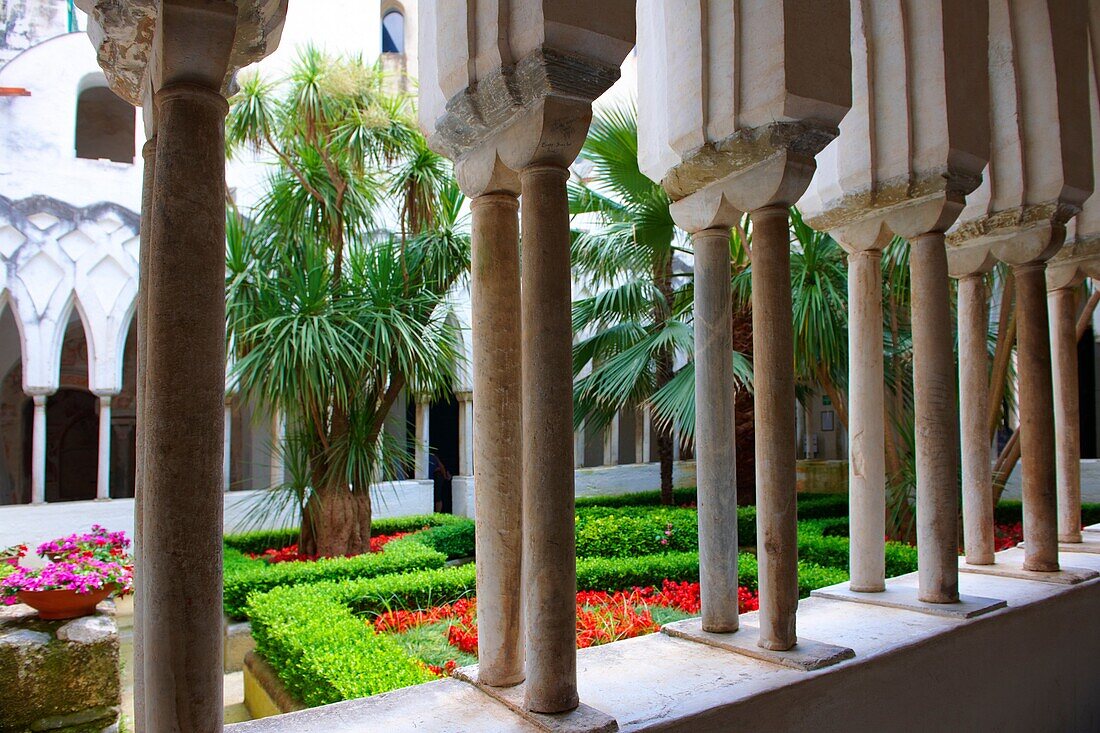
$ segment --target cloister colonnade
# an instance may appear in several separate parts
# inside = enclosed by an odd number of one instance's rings
[[[972,278],[998,259],[1011,264],[1017,278],[1026,556],[1020,566],[992,557],[987,454],[964,429],[966,571],[1076,583],[1097,575],[1059,566],[1058,505],[1074,506],[1072,400],[1061,358],[1051,361],[1051,332],[1061,355],[1071,311],[1057,292],[1090,268],[1091,219],[1078,219],[1072,259],[1058,260],[1068,222],[1087,208],[1093,188],[1093,132],[1099,129],[1095,64],[1100,6],[1079,0],[994,0],[970,3],[860,0],[681,2],[610,0],[594,8],[547,0],[477,3],[425,2],[420,14],[420,119],[431,146],[454,160],[459,184],[473,200],[474,462],[478,528],[479,666],[463,675],[536,726],[613,731],[616,720],[580,699],[575,638],[568,167],[584,143],[594,100],[610,87],[626,54],[638,49],[640,165],[670,193],[676,222],[692,234],[696,247],[698,459],[702,620],[679,630],[685,638],[806,671],[852,658],[845,646],[799,636],[788,207],[800,202],[812,226],[831,233],[851,252],[852,488],[852,582],[831,597],[966,619],[1005,607],[1004,599],[960,594],[958,499],[959,430],[949,276],[963,279],[961,372],[969,393],[979,381],[974,340],[986,300]],[[111,89],[143,109],[147,133],[139,307],[139,427],[138,730],[220,730],[220,563],[223,350],[224,118],[235,71],[274,49],[288,1],[82,0]],[[894,234],[911,242],[919,583],[913,590],[885,582],[882,378],[878,253]],[[743,211],[753,220],[752,244],[759,589],[758,627],[739,624],[727,237]],[[1046,263],[1065,262],[1052,270],[1056,323],[1048,325]],[[965,397],[964,426],[983,407]],[[1062,539],[1079,540],[1066,514]],[[1064,475],[1056,481],[1055,441]]]

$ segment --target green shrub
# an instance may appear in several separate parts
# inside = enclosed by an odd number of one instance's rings
[[[475,525],[472,519],[458,518],[455,522],[441,525],[419,532],[414,535],[415,540],[446,555],[448,560],[472,557],[475,553]]]
[[[578,512],[576,523],[577,556],[582,557],[633,557],[668,552],[697,550],[698,546],[697,514],[694,510],[662,507],[647,507],[628,509],[602,508],[596,511],[588,510]]]
[[[848,537],[848,522],[846,518],[816,519],[799,521],[799,558],[819,565],[835,568],[848,568],[850,545]],[[890,541],[885,544],[886,577],[893,577],[916,571],[917,567],[917,549],[904,543]]]
[[[660,492],[655,490],[616,495],[583,497],[576,498],[576,508],[595,507],[610,507],[647,506],[661,505]],[[696,490],[693,486],[687,488],[677,488],[673,490],[674,504],[684,504],[696,502]]]
[[[280,549],[299,542],[299,528],[290,529],[262,530],[231,534],[226,535],[223,540],[225,545],[242,553],[262,554],[266,549]]]
[[[798,506],[797,510],[799,519],[810,519],[843,517],[849,515],[848,498],[846,494],[801,494],[797,500]]]
[[[427,527],[436,527],[472,521],[467,518],[451,514],[435,513],[431,514],[376,519],[372,521],[371,530],[371,536],[389,535],[400,532],[416,532]]]
[[[347,606],[331,593],[331,584],[320,584],[304,587],[284,587],[252,597],[248,610],[252,621],[251,627],[258,651],[273,667],[292,695],[308,706],[316,706],[380,693],[430,680],[434,676],[403,650],[393,639],[375,632],[372,626],[352,614]]]
[[[446,560],[445,555],[409,538],[386,543],[381,553],[368,554],[347,558],[334,558],[308,562],[288,562],[271,565],[262,561],[255,561],[247,565],[240,565],[231,560],[232,572],[225,572],[223,601],[226,614],[232,618],[246,618],[246,606],[249,595],[278,587],[318,583],[322,581],[371,577],[398,572],[442,567]]]

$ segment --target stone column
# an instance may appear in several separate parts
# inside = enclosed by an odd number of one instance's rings
[[[634,451],[636,464],[642,464],[646,462],[644,454],[644,427],[645,413],[644,409],[635,409],[634,413],[635,419]]]
[[[33,402],[31,486],[31,504],[41,504],[46,502],[46,464],[47,408],[48,394],[33,394],[32,398]]]
[[[586,434],[586,422],[582,421],[579,426],[574,430],[574,468],[579,470],[584,464],[585,452],[586,444],[585,440]]]
[[[429,425],[430,405],[424,397],[417,396],[415,406],[414,433],[414,471],[413,478],[418,479],[427,479],[431,478],[428,473]]]
[[[499,192],[474,197],[471,206],[473,220],[471,274],[474,393],[478,396],[478,407],[473,413],[473,472],[476,497],[477,592],[480,600],[478,621],[479,681],[492,686],[511,686],[524,680],[524,653],[522,619],[523,458],[521,448],[523,441],[522,408],[518,204],[514,194]]]
[[[145,431],[143,546],[145,614],[144,654],[156,663],[144,664],[146,730],[151,731],[185,731],[213,733],[222,729],[223,697],[222,539],[223,501],[221,484],[225,379],[224,243],[225,239],[224,119],[228,107],[222,95],[204,86],[181,83],[167,85],[155,94],[159,125],[149,247],[144,267],[151,271],[147,274],[144,407]]]
[[[958,481],[957,428],[953,343],[951,328],[949,274],[943,233],[932,232],[913,237],[910,242],[911,312],[913,339],[913,365],[917,486],[916,494],[919,600],[932,603],[950,603],[958,601]]]
[[[473,463],[472,455],[473,449],[473,401],[467,396],[459,400],[459,466],[458,475],[467,476],[473,475],[472,467]]]
[[[566,185],[568,170],[564,165],[538,164],[527,165],[521,172],[523,249],[522,268],[523,461],[524,571],[526,598],[527,678],[524,705],[529,710],[546,713],[564,712],[578,707],[576,664],[576,583],[574,505],[574,475],[570,463],[572,448],[571,287],[569,218]]]
[[[227,397],[224,407],[223,452],[222,481],[224,491],[229,492],[231,485],[231,477],[232,415],[231,404]]]
[[[1024,570],[1055,571],[1059,569],[1057,531],[1054,406],[1051,361],[1051,345],[1048,319],[1044,262],[1036,262],[1013,266],[1017,289],[1016,301],[1021,459],[1025,549]]]
[[[693,233],[695,265],[694,322],[697,487],[699,550],[703,631],[732,632],[738,630],[738,549],[735,440],[735,388],[732,361],[732,295],[730,287],[731,269],[728,228],[712,228]]]
[[[752,310],[753,324],[755,430],[760,620],[760,646],[769,650],[786,651],[796,644],[796,613],[798,602],[797,568],[795,399],[788,212],[785,206],[769,206],[750,212],[753,228],[752,264],[753,268]]]
[[[994,563],[994,520],[992,491],[991,444],[988,423],[989,360],[987,348],[988,320],[988,297],[982,273],[975,273],[959,278],[957,307],[958,325],[960,392],[959,396],[960,414],[963,531],[967,564],[986,565]]]
[[[642,421],[642,453],[643,459],[639,462],[648,464],[651,460],[652,430],[652,417],[651,410],[648,406],[644,406],[640,412],[640,418]]]
[[[273,487],[281,486],[285,482],[284,449],[286,426],[285,415],[277,411],[272,415],[271,432],[271,452],[269,472],[269,485]]]
[[[134,733],[144,733],[147,729],[145,714],[144,644],[147,594],[145,590],[145,535],[143,522],[145,498],[144,483],[146,418],[145,411],[147,344],[148,320],[147,316],[152,220],[152,206],[155,172],[157,139],[154,135],[142,146],[143,170],[139,240],[139,270],[136,320],[137,334],[136,374],[135,469],[134,589]]]
[[[99,424],[98,447],[97,480],[97,500],[105,500],[110,498],[110,467],[111,445],[111,395],[99,395]]]
[[[620,414],[616,413],[609,424],[605,429],[604,436],[604,445],[603,466],[615,466],[619,464],[619,434]]]
[[[849,467],[850,525],[850,589],[861,592],[877,592],[885,590],[885,521],[886,502],[885,437],[881,250],[854,251],[848,257],[849,339],[849,420],[850,448]]]
[[[1054,413],[1056,442],[1058,527],[1058,541],[1073,543],[1081,542],[1081,495],[1080,462],[1081,452],[1076,323],[1077,309],[1075,293],[1072,288],[1059,288],[1049,293],[1048,299],[1050,311],[1053,372]]]

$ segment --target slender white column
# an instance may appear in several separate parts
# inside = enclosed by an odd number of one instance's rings
[[[1056,444],[1058,528],[1059,542],[1081,543],[1081,488],[1080,465],[1081,448],[1076,326],[1077,312],[1075,293],[1072,288],[1061,288],[1047,294],[1050,311]]]
[[[988,424],[988,398],[989,382],[987,341],[988,327],[988,298],[982,274],[973,274],[958,279],[958,325],[960,392],[960,420],[962,479],[962,510],[965,554],[968,564],[982,565],[994,563],[994,522],[992,492],[991,448]]]
[[[223,488],[227,493],[230,489],[231,481],[231,456],[232,434],[232,412],[230,403],[226,401],[224,408],[223,457]]]
[[[608,466],[615,466],[619,464],[619,439],[620,416],[617,412],[605,430],[604,437],[604,448],[603,465]]]
[[[1047,311],[1045,262],[1034,262],[1014,267],[1017,289],[1016,303],[1019,370],[1019,397],[1022,491],[1024,510],[1024,569],[1051,573],[1059,569],[1057,526],[1054,405],[1051,360],[1050,328]]]
[[[883,324],[881,270],[881,252],[877,250],[851,252],[848,261],[849,322],[849,358],[850,458],[849,463],[850,525],[850,589],[860,592],[885,591],[885,432],[882,332]]]
[[[477,565],[477,592],[479,599],[478,637],[479,681],[492,686],[510,686],[522,681],[525,675],[522,578],[523,427],[522,423],[520,267],[517,197],[510,192],[477,195],[472,201],[471,282],[474,392],[479,400],[476,410],[466,401],[465,419],[477,421],[473,435]]]
[[[521,172],[523,255],[521,261],[522,380],[523,386],[523,555],[527,652],[525,707],[535,712],[558,713],[578,707],[576,651],[576,584],[574,472],[569,464],[573,418],[571,353],[572,333],[570,317],[571,289],[569,216],[566,183],[570,173],[563,164],[531,164]]]
[[[110,467],[111,445],[111,395],[99,395],[99,426],[97,476],[97,499],[101,500],[110,499]]]
[[[634,463],[641,464],[646,462],[644,451],[644,435],[645,413],[644,409],[636,409],[634,413],[635,417],[635,429],[634,444],[635,448],[634,452],[635,458]]]
[[[414,478],[419,479],[425,479],[430,478],[428,474],[429,426],[430,405],[427,401],[417,400],[415,410],[415,421]]]
[[[285,480],[285,470],[283,454],[286,424],[284,415],[280,412],[276,412],[272,417],[270,471],[269,476],[269,485],[273,487],[282,485]]]
[[[32,396],[34,406],[33,411],[33,418],[31,488],[31,497],[32,503],[37,504],[45,503],[46,465],[46,432],[47,428],[46,413],[48,395],[37,394]]]
[[[784,652],[796,644],[796,614],[798,601],[797,559],[795,401],[788,209],[784,206],[770,206],[751,212],[751,218],[754,229],[752,306],[755,377],[755,433],[757,504],[757,542],[758,548],[760,647]]]
[[[943,233],[931,232],[911,238],[910,269],[912,292],[913,365],[916,457],[916,513],[919,585],[918,599],[930,603],[958,602],[958,447],[953,341],[950,325],[950,296],[947,259]]]
[[[459,464],[457,474],[463,476],[470,475],[470,462],[468,454],[470,447],[470,432],[468,422],[471,413],[470,406],[470,402],[465,399],[458,400],[458,421],[459,425],[458,438]]]
[[[145,712],[147,733],[174,731],[214,732],[223,729],[223,656],[222,573],[223,495],[221,483],[225,381],[225,166],[224,121],[228,106],[220,93],[206,87],[180,83],[167,86],[156,93],[158,131],[149,259],[141,264],[151,270],[148,274],[145,407],[144,524],[145,659]]]
[[[737,510],[735,436],[735,388],[732,361],[732,295],[730,287],[731,266],[728,228],[714,228],[694,233],[695,274],[694,343],[696,371],[695,396],[697,418],[696,433],[696,450],[698,485],[698,519],[702,625],[704,631],[720,633],[735,631],[739,628]]]
[[[574,468],[577,469],[582,467],[584,463],[586,443],[586,424],[583,420],[578,428],[574,431]]]
[[[642,430],[642,459],[638,462],[643,463],[648,463],[651,461],[652,431],[652,417],[650,408],[647,406],[641,410]]]

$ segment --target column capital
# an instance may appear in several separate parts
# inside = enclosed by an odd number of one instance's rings
[[[31,395],[35,407],[44,407],[47,405],[48,399],[51,393],[37,393]]]
[[[185,0],[132,0],[124,4],[113,0],[77,0],[77,5],[88,14],[88,35],[112,91],[135,106],[145,106],[155,92],[177,83],[186,82],[215,90],[225,99],[236,92],[235,76],[238,70],[269,55],[278,46],[287,9],[287,0],[211,0],[201,3]]]

